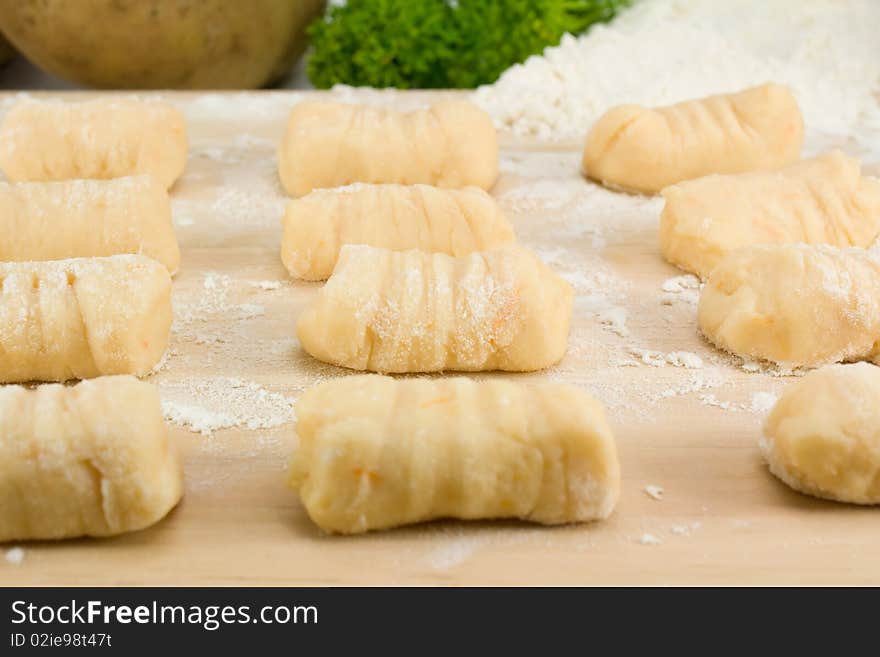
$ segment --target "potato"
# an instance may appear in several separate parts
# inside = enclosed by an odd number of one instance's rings
[[[3,66],[15,56],[15,51],[9,43],[0,34],[0,66]]]
[[[246,2],[223,0],[204,0],[197,2],[173,0],[0,0],[0,29],[18,50],[40,67],[70,81],[101,88],[186,88],[193,89],[256,88],[272,82],[286,72],[305,48],[305,27],[323,11],[325,0],[250,0]]]

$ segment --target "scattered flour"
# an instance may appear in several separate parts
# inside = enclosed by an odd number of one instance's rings
[[[235,304],[230,302],[229,298],[233,283],[233,279],[229,275],[212,272],[208,272],[204,276],[195,304],[187,303],[179,289],[175,288],[174,311],[174,321],[173,330],[177,332],[181,331],[183,326],[195,323],[207,323],[219,315],[223,315],[225,319],[238,320],[251,319],[265,314],[265,309],[262,305],[253,303]],[[223,339],[214,340],[214,336],[195,335],[195,338],[204,342],[223,341]]]
[[[181,381],[163,382],[159,384],[163,412],[166,420],[207,436],[220,429],[236,427],[252,430],[272,428],[294,420],[293,399],[266,389],[258,384],[231,377],[208,377]]]
[[[464,536],[441,544],[434,548],[428,553],[427,557],[431,567],[436,570],[447,570],[461,564],[473,555],[486,541],[478,536]]]
[[[276,290],[280,289],[283,285],[283,281],[272,281],[267,280],[263,281],[252,283],[253,286],[266,291]]]
[[[10,565],[18,566],[22,564],[25,557],[25,550],[19,547],[13,547],[5,551],[5,559]]]
[[[649,533],[643,533],[638,540],[641,545],[649,545],[653,546],[660,545],[664,542],[660,538],[653,534]]]
[[[504,174],[510,174],[527,178],[571,178],[576,175],[580,179],[581,152],[539,152],[533,151],[511,152],[503,149],[500,156],[500,171]],[[524,203],[529,204],[528,200],[522,195],[512,192],[508,195],[502,195],[501,202],[523,200]]]
[[[687,380],[677,386],[665,389],[658,395],[662,399],[667,399],[690,394],[723,385],[729,377],[729,372],[718,368],[707,368],[702,371],[693,375]]]
[[[283,216],[288,200],[277,194],[267,193],[263,190],[259,190],[255,193],[229,186],[225,186],[210,207],[210,212],[228,220],[230,224],[237,226],[275,227]]]
[[[685,536],[689,536],[692,532],[697,530],[703,527],[699,521],[695,521],[690,524],[674,525],[670,528],[670,532],[675,535]]]
[[[738,405],[733,402],[719,400],[714,394],[708,393],[699,395],[699,400],[703,405],[716,407],[726,411],[742,409],[742,405]]]
[[[778,396],[774,394],[765,392],[755,392],[752,397],[750,406],[750,410],[756,413],[765,413],[771,410],[778,400]]]
[[[672,305],[678,302],[696,306],[699,300],[699,295],[702,284],[696,276],[689,274],[671,278],[665,280],[661,286],[661,294],[660,301],[662,305]]]
[[[597,321],[601,324],[606,327],[612,332],[622,337],[627,337],[629,334],[626,324],[627,312],[626,308],[617,306],[600,311],[597,315]]]
[[[784,366],[775,363],[750,361],[744,360],[737,356],[733,356],[740,362],[740,368],[745,372],[766,374],[775,377],[795,377],[804,376],[809,370],[804,368]]]
[[[243,92],[239,93],[226,92],[202,94],[189,102],[179,105],[189,123],[214,123],[222,121],[228,125],[240,122],[243,117],[256,118],[283,123],[293,106],[302,99],[304,95],[293,92]]]
[[[662,501],[664,496],[664,490],[662,487],[655,485],[647,485],[643,490],[648,496],[657,501]]]
[[[631,347],[629,351],[639,362],[654,367],[663,367],[667,365],[690,369],[699,369],[703,367],[703,361],[698,355],[691,352],[683,351],[678,351],[666,353],[637,347]]]

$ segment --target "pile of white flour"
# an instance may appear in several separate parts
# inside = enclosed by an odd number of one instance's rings
[[[475,91],[475,101],[491,113],[499,127],[546,139],[582,139],[595,119],[612,106],[625,103],[663,105],[712,94],[729,92],[770,81],[789,85],[797,97],[816,148],[821,148],[821,135],[848,135],[856,138],[851,150],[880,153],[880,14],[880,1],[870,0],[641,0],[607,25],[597,25],[579,39],[566,34],[560,45],[507,70],[495,84]]]

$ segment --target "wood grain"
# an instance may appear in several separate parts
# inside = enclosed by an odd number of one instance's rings
[[[573,280],[578,295],[569,352],[561,364],[547,372],[519,377],[562,380],[585,386],[606,404],[619,444],[623,475],[622,499],[611,520],[590,525],[545,528],[510,522],[442,522],[355,537],[324,536],[311,523],[285,483],[285,466],[296,443],[292,423],[264,430],[226,429],[207,437],[173,425],[170,430],[186,456],[187,491],[182,503],[167,519],[150,529],[114,539],[24,543],[25,560],[17,567],[0,558],[0,585],[76,585],[645,584],[880,584],[878,511],[811,499],[786,489],[765,470],[756,446],[763,417],[755,393],[777,394],[791,379],[745,371],[735,359],[715,351],[697,335],[694,306],[680,300],[664,306],[661,283],[681,274],[659,257],[656,230],[657,201],[610,194],[579,178],[577,143],[545,144],[504,134],[502,178],[493,191],[509,213],[520,240]],[[294,341],[295,318],[320,285],[289,282],[278,255],[283,198],[274,171],[274,146],[281,136],[287,111],[303,93],[262,92],[243,94],[164,94],[188,114],[191,151],[187,172],[171,192],[183,258],[174,291],[177,312],[198,306],[206,274],[230,276],[229,304],[259,304],[265,312],[243,319],[232,313],[213,313],[204,322],[176,328],[168,365],[151,379],[162,384],[219,376],[239,377],[293,397],[319,380],[348,373],[313,361]],[[651,367],[632,355],[634,349],[693,352],[703,360],[703,368]],[[362,99],[408,107],[429,101],[436,94],[364,92]],[[608,306],[626,309],[626,331],[615,332],[601,323]],[[652,500],[642,489],[650,484],[664,487],[663,501]],[[285,281],[279,290],[261,290],[254,282]],[[656,546],[641,543],[645,533],[662,541]],[[4,111],[15,98],[6,93],[0,100]],[[199,331],[222,338],[199,342]]]

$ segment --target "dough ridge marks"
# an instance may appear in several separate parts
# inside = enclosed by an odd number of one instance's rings
[[[340,249],[347,244],[364,244],[398,251],[413,249],[459,256],[473,252],[493,249],[515,241],[514,232],[503,212],[493,198],[481,188],[472,187],[456,190],[449,190],[421,184],[407,186],[395,184],[358,184],[353,188],[317,190],[289,203],[283,221],[282,260],[292,276],[309,280],[321,280],[329,277],[338,259]]]
[[[463,378],[396,380],[385,376],[367,375],[334,379],[309,389],[296,403],[298,447],[291,462],[289,483],[299,494],[312,520],[327,532],[356,533],[442,518],[517,518],[545,524],[558,524],[602,519],[611,514],[619,495],[620,472],[614,438],[600,404],[572,385],[546,384],[527,386],[496,379],[478,382]]]
[[[0,242],[0,261],[60,260],[65,258],[106,256],[124,253],[142,254],[159,261],[173,274],[179,266],[180,252],[172,224],[171,206],[166,190],[150,176],[142,175],[107,180],[91,180],[85,179],[51,182],[0,183],[0,233],[6,237]]]
[[[322,101],[306,101],[297,104],[291,112],[285,134],[278,151],[279,176],[285,189],[291,196],[300,197],[315,189],[337,187],[359,182],[371,183],[428,184],[446,188],[474,186],[489,190],[495,182],[499,172],[499,151],[496,132],[489,115],[471,103],[461,100],[444,100],[429,108],[405,112],[382,108]]]
[[[30,389],[19,386],[0,386],[0,462],[4,471],[0,479],[0,541],[71,538],[81,536],[110,536],[147,527],[164,517],[180,500],[183,490],[182,461],[166,432],[156,387],[129,376],[114,376],[88,380],[71,387],[53,384]]]
[[[732,94],[711,96],[664,107],[646,108],[635,105],[623,105],[612,108],[596,121],[588,134],[582,160],[583,174],[617,189],[653,194],[670,185],[714,173],[734,173],[762,170],[774,170],[792,163],[798,159],[803,139],[803,119],[794,97],[786,87],[768,84]]]
[[[121,97],[100,99],[75,103],[30,100],[19,102],[6,114],[0,127],[0,168],[11,181],[42,181],[84,178],[106,179],[148,173],[166,188],[170,188],[185,169],[187,154],[186,122],[180,110],[163,103],[139,101]]]
[[[843,249],[822,245],[758,245],[735,250],[723,258],[711,273],[701,293],[698,309],[698,323],[703,334],[718,347],[749,360],[765,360],[787,367],[815,367],[829,363],[878,358],[877,343],[880,336],[880,263],[872,252],[856,248]]]
[[[516,246],[459,257],[413,251],[394,251],[359,245],[343,246],[336,269],[313,303],[304,310],[298,322],[298,337],[304,349],[319,360],[350,368],[388,373],[491,370],[530,371],[545,368],[561,360],[566,349],[573,303],[572,287],[527,250]],[[428,291],[424,301],[416,297],[419,290]]]
[[[806,243],[866,247],[880,234],[880,181],[862,175],[859,161],[834,151],[819,157],[801,161],[779,171],[707,176],[665,188],[662,193],[666,201],[660,220],[660,245],[665,258],[670,262],[705,279],[723,256],[736,249],[756,244]]]
[[[133,374],[141,376],[149,373],[167,349],[171,324],[170,277],[166,268],[152,259],[138,255],[117,255],[104,258],[90,258],[40,262],[0,262],[0,277],[5,280],[0,296],[0,382],[62,381],[74,378],[90,378],[107,374]]]

